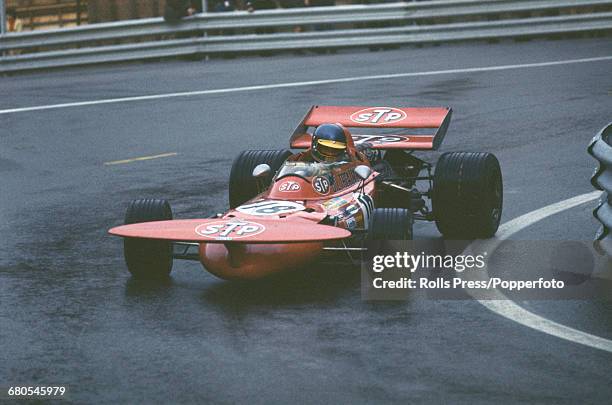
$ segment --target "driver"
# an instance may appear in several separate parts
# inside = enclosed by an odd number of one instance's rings
[[[320,124],[313,133],[310,154],[313,160],[320,162],[330,163],[350,160],[347,151],[347,142],[345,130],[340,124]]]

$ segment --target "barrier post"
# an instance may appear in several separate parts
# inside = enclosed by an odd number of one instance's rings
[[[612,144],[612,123],[610,123],[599,132],[593,139],[588,147],[588,153],[598,161],[598,165],[591,179],[591,182],[595,189],[603,191],[598,205],[593,212],[594,217],[602,224],[596,235],[597,245],[610,256],[612,256],[612,235],[610,231],[612,228]]]

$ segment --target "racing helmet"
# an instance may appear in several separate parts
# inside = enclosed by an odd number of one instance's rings
[[[345,157],[347,150],[347,141],[344,129],[340,124],[321,124],[316,129],[312,137],[312,143],[311,145],[312,155],[318,162],[335,162]]]

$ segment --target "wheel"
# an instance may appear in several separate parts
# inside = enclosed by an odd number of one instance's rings
[[[173,262],[173,246],[172,242],[155,240],[132,238],[124,238],[124,256],[128,269],[133,276],[139,278],[158,279],[168,277],[171,271]],[[127,210],[125,217],[125,224],[130,224],[155,221],[167,220],[171,220],[173,217],[170,205],[166,200],[154,199],[139,199],[131,202]]]
[[[365,241],[366,251],[362,253],[361,260],[367,263],[371,262],[374,256],[379,255],[390,255],[408,250],[407,241],[412,240],[412,234],[413,220],[412,213],[409,209],[399,208],[376,208],[372,213],[370,220],[368,235]]]
[[[370,222],[370,227],[368,235],[368,239],[373,240],[412,240],[412,232],[413,222],[412,213],[409,209],[397,208],[375,208],[372,214]]]
[[[439,160],[435,169],[432,199],[433,212],[438,230],[446,237],[460,239],[488,238],[493,236],[498,229],[501,217],[503,200],[503,186],[501,170],[498,160],[492,153],[449,152],[442,155]]]
[[[274,173],[279,169],[288,157],[292,155],[291,151],[286,150],[250,150],[244,151],[237,156],[232,165],[229,183],[229,202],[230,208],[234,208],[240,205],[259,194],[264,189],[256,179],[252,177],[252,172],[255,167],[260,164],[268,164]]]

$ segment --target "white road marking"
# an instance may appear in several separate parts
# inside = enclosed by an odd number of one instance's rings
[[[494,66],[465,68],[431,71],[361,76],[331,79],[249,86],[241,87],[216,89],[137,96],[66,103],[14,108],[0,110],[0,115],[5,114],[78,107],[117,103],[133,102],[183,97],[256,91],[274,89],[299,87],[376,80],[424,76],[497,71],[503,71],[507,70],[544,67],[562,65],[606,61],[612,60],[612,56],[601,56],[597,57],[531,63]]]
[[[129,163],[148,160],[161,158],[175,156],[179,154],[176,152],[170,152],[168,153],[160,154],[156,155],[146,156],[114,161],[105,162],[104,165],[116,165]]]
[[[601,350],[612,352],[612,340],[607,339],[584,332],[558,323],[530,312],[509,299],[499,291],[495,290],[491,300],[477,300],[484,306],[493,312],[518,323],[553,336]],[[601,191],[595,191],[552,204],[520,216],[500,226],[495,238],[488,240],[474,242],[472,246],[477,245],[477,251],[493,252],[498,246],[502,242],[518,232],[539,221],[553,215],[597,199],[601,196]]]

